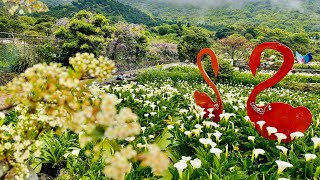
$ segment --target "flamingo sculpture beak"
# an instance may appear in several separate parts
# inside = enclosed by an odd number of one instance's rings
[[[214,71],[214,75],[217,79],[219,68],[219,66],[218,61],[215,56],[212,56],[211,59],[212,68]]]
[[[261,51],[259,47],[257,48],[255,48],[252,53],[249,60],[249,67],[254,77],[256,74],[257,70],[260,65],[261,61],[261,53],[264,51]]]

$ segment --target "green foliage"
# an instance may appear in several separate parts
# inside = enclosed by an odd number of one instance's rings
[[[98,161],[93,161],[92,159],[83,157],[72,157],[67,159],[66,165],[62,170],[61,168],[59,175],[56,179],[59,180],[63,180],[84,179],[92,179],[103,180],[107,178],[102,174],[102,172],[104,165],[103,159],[102,159]]]
[[[46,4],[49,8],[61,5],[69,5],[75,0],[42,0],[42,2]]]
[[[15,43],[11,42],[7,44],[0,45],[1,49],[0,52],[0,71],[9,72],[16,72],[20,73],[27,69],[27,68],[32,66],[40,62],[40,59],[36,58],[35,57],[37,53],[36,52],[36,47],[32,45],[27,45],[29,46],[22,45],[27,42],[16,41]]]
[[[307,69],[320,70],[320,65],[316,65],[315,63],[315,65],[307,64],[294,64],[294,69]]]
[[[6,116],[6,117],[3,124],[6,125],[10,124],[11,123],[15,124],[18,120],[18,116],[20,115],[18,112],[14,111],[10,111]]]
[[[220,82],[229,82],[232,78],[235,71],[231,61],[220,58],[219,59],[218,61],[219,65],[218,77],[216,78],[214,77],[214,73],[212,68],[210,60],[207,58],[205,62],[203,64],[207,74],[215,81]]]
[[[211,65],[207,58],[203,63],[205,69],[207,73],[212,80],[216,82],[223,83],[227,83],[247,85],[257,85],[262,82],[271,77],[273,75],[267,74],[258,73],[254,78],[251,73],[247,72],[242,72],[234,71],[230,61],[226,60],[219,60],[219,70],[217,79],[214,76],[213,71]],[[197,67],[189,66],[175,66],[167,69],[159,70],[147,70],[142,72],[138,74],[138,81],[142,83],[170,79],[174,81],[182,80],[192,82],[203,82],[202,77]],[[320,95],[320,76],[315,76],[296,74],[292,74],[287,76],[280,82],[274,86],[286,89],[291,89],[304,92],[312,92]]]
[[[35,21],[33,25],[29,28],[27,29],[30,31],[34,31],[38,33],[40,35],[45,36],[49,36],[53,35],[53,31],[54,31],[56,27],[55,26],[55,18],[47,15],[43,15],[36,18],[33,18]]]
[[[75,54],[79,52],[86,52],[95,54],[96,56],[101,55],[104,51],[104,47],[106,46],[107,38],[110,38],[112,33],[112,29],[109,25],[108,19],[104,16],[100,14],[95,15],[90,12],[84,10],[77,12],[71,20],[66,27],[62,26],[55,32],[55,36],[60,39],[61,39],[60,43],[61,49],[63,53],[61,60],[64,64],[68,64],[68,58]]]
[[[182,25],[181,22],[176,23],[178,24],[170,24],[172,25],[166,24],[162,24],[162,25],[151,28],[151,31],[154,32],[155,32],[162,36],[165,35],[171,34],[175,34],[180,37],[182,35],[183,31]]]
[[[53,31],[55,22],[55,18],[49,16],[43,15],[45,16],[38,16],[38,18],[36,18],[28,16],[19,16],[15,14],[13,15],[6,13],[4,9],[0,9],[0,32],[15,33],[15,34],[6,34],[0,33],[0,37],[7,38],[12,38],[17,36],[16,34],[22,34],[36,36],[49,36],[53,34]]]
[[[14,61],[14,63],[11,67],[11,71],[18,73],[20,73],[24,72],[27,68],[31,67],[36,64],[40,62],[36,62],[33,58],[34,57],[30,57],[30,54],[25,54],[21,56],[19,54],[19,57],[15,63]]]
[[[9,71],[9,69],[17,60],[19,55],[18,52],[18,48],[14,44],[8,43],[10,44],[1,44],[0,47],[0,65],[1,71]]]
[[[320,20],[318,15],[320,11],[316,8],[320,6],[320,2],[316,0],[308,1],[307,0],[299,1],[299,6],[292,5],[291,1],[268,1],[263,0],[251,1],[243,1],[235,3],[227,2],[215,3],[210,1],[202,3],[198,3],[191,1],[184,4],[179,2],[146,0],[137,0],[133,1],[129,0],[117,0],[123,3],[127,4],[142,10],[156,17],[160,17],[168,22],[176,23],[177,21],[188,22],[194,25],[201,25],[209,29],[220,32],[218,36],[222,38],[230,35],[233,30],[228,28],[223,28],[231,24],[243,27],[263,25],[273,29],[278,28],[293,32],[319,32],[320,29],[318,25]],[[207,13],[198,13],[203,11]],[[282,3],[287,2],[287,4]]]
[[[210,47],[212,44],[209,39],[210,38],[210,34],[207,30],[198,27],[192,26],[192,27],[184,29],[182,38],[178,45],[178,49],[179,59],[180,61],[184,61],[195,62],[197,54],[201,49]]]
[[[106,16],[111,17],[118,19],[121,15],[126,21],[138,24],[155,25],[159,23],[147,14],[139,10],[128,5],[125,5],[115,0],[109,0],[105,1],[99,0],[77,0],[79,1],[74,1],[69,5],[63,5],[65,6],[59,5],[60,6],[51,7],[49,12],[45,13],[54,17],[60,18],[65,17],[69,17],[73,14],[81,10],[85,10],[97,13],[100,13]]]
[[[288,75],[281,81],[277,84],[276,83],[275,87],[282,87],[280,88],[299,90],[305,92],[313,92],[319,94],[320,94],[320,87],[319,82],[320,84],[320,77],[318,76],[302,75],[291,74],[293,75]],[[267,74],[261,74],[257,73],[257,74],[254,78],[251,73],[239,72],[234,72],[232,77],[231,82],[236,84],[251,85],[256,85],[264,81],[272,76],[273,75]],[[309,84],[306,83],[311,83]]]
[[[157,81],[169,79],[176,81],[183,80],[191,82],[203,82],[202,77],[199,71],[196,67],[192,66],[174,66],[166,69],[146,70],[138,74],[138,82],[145,83],[149,81]]]
[[[15,15],[4,14],[0,16],[0,32],[8,32],[21,33],[26,30],[33,24],[33,21],[27,21],[22,17]],[[13,37],[10,35],[4,34],[0,34],[0,37]]]
[[[69,154],[68,156],[72,156],[71,154],[72,150],[77,149],[79,149],[78,136],[69,132],[65,132],[60,135],[54,135],[52,131],[51,133],[47,133],[42,136],[41,139],[42,140],[44,144],[44,148],[42,150],[41,155],[39,158],[41,163],[37,165],[41,168],[41,172],[45,172],[46,174],[50,176],[55,177],[57,176],[59,172],[58,170],[66,165],[67,157],[66,155]]]
[[[215,34],[215,38],[220,39],[225,38],[235,33],[235,31],[234,27],[230,26],[224,26],[222,27],[217,30]]]
[[[45,44],[37,48],[37,54],[39,55],[43,62],[49,63],[54,61],[56,56],[55,51],[56,51],[55,47],[51,44],[47,43],[48,44]]]

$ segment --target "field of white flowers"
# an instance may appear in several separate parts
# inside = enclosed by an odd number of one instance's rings
[[[257,103],[263,105],[272,102],[283,102],[296,106],[302,105],[307,107],[313,112],[313,121],[309,129],[304,133],[293,133],[290,138],[295,139],[292,143],[286,143],[264,139],[255,129],[246,113],[246,101],[253,87],[249,85],[237,85],[225,83],[217,85],[223,100],[224,112],[219,123],[215,123],[210,119],[204,119],[204,110],[196,105],[193,96],[195,90],[206,92],[215,100],[215,95],[208,86],[195,78],[186,80],[177,79],[158,79],[146,81],[124,82],[119,84],[101,85],[97,83],[81,86],[80,81],[72,81],[65,71],[55,67],[68,82],[57,82],[56,78],[44,68],[42,74],[38,74],[43,66],[38,66],[26,74],[33,78],[34,73],[38,76],[45,74],[49,83],[45,81],[39,82],[39,78],[31,79],[39,86],[25,86],[21,85],[25,78],[8,85],[9,89],[14,87],[33,92],[38,92],[38,94],[19,95],[20,103],[27,107],[17,106],[15,110],[6,115],[0,113],[1,125],[0,132],[1,166],[5,170],[0,172],[0,176],[20,178],[21,179],[36,172],[39,177],[45,179],[159,179],[167,180],[172,179],[282,179],[318,179],[320,175],[320,113],[319,94],[278,88],[269,89],[258,95]],[[197,72],[197,67],[184,67],[188,73]],[[40,90],[44,87],[51,91],[46,94]],[[57,111],[53,109],[59,102],[61,108]],[[74,85],[69,83],[72,82],[81,88],[72,89]],[[54,88],[65,88],[58,92]],[[139,77],[138,79],[148,79],[148,77]],[[22,168],[26,174],[19,173]],[[82,55],[77,56],[81,62]],[[55,86],[50,85],[51,80]],[[41,103],[36,102],[40,99]]]
[[[97,94],[106,92],[116,94],[121,102],[120,106],[131,107],[139,117],[139,121],[142,127],[142,132],[139,136],[127,138],[125,144],[131,144],[135,148],[140,149],[147,148],[148,144],[155,143],[171,158],[172,163],[165,178],[182,179],[267,179],[285,178],[292,179],[318,178],[320,171],[320,163],[319,159],[320,141],[319,123],[320,123],[318,95],[281,89],[271,89],[259,95],[260,105],[271,102],[285,102],[296,106],[303,105],[309,107],[314,115],[314,121],[308,131],[304,134],[292,135],[296,140],[287,144],[276,141],[271,141],[260,137],[246,114],[246,101],[249,93],[253,87],[237,85],[217,84],[222,96],[225,111],[221,116],[222,120],[217,124],[208,119],[203,119],[203,110],[195,105],[193,93],[196,89],[209,93],[214,97],[210,89],[205,84],[193,82],[168,80],[159,82],[151,82],[143,84],[132,83],[120,85],[110,85],[101,87],[91,86]],[[132,177],[137,177],[133,171]]]

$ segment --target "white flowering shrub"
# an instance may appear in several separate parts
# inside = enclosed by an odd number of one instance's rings
[[[8,10],[10,14],[14,14],[17,10],[19,14],[29,13],[36,12],[44,12],[48,11],[48,7],[42,2],[37,0],[2,0],[5,5],[8,6]]]
[[[94,155],[94,159],[98,159],[106,156],[101,146],[105,140],[124,140],[126,137],[138,135],[141,130],[140,125],[137,121],[137,116],[128,108],[121,108],[119,112],[116,106],[119,101],[115,95],[103,93],[97,95],[92,88],[90,89],[82,79],[87,76],[99,79],[109,78],[114,70],[114,63],[106,58],[100,56],[97,60],[92,54],[85,53],[83,54],[77,54],[75,58],[70,58],[70,64],[74,67],[68,69],[58,64],[53,63],[49,65],[45,64],[40,64],[28,69],[23,73],[5,86],[0,88],[0,94],[11,94],[10,98],[7,99],[7,103],[17,105],[15,110],[19,113],[18,122],[9,122],[1,121],[0,134],[0,161],[6,169],[5,178],[25,179],[29,177],[28,160],[32,157],[39,157],[41,153],[42,142],[38,139],[42,134],[52,130],[59,132],[69,130],[81,134],[79,139],[80,147],[83,148],[89,143],[95,142],[92,152],[87,152],[88,155]],[[121,179],[131,170],[129,160],[136,157],[138,153],[129,146],[107,158],[105,162],[107,166],[105,172],[107,176],[113,179]],[[109,171],[118,167],[117,160],[121,166],[126,166],[111,174]],[[155,170],[156,174],[168,167],[167,165]],[[167,158],[162,152],[156,151],[163,159]],[[147,166],[156,167],[148,162]],[[152,156],[158,156],[156,153]]]

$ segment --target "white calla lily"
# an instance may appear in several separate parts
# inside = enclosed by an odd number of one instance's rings
[[[192,167],[196,169],[196,168],[200,168],[201,166],[201,160],[197,158],[193,160],[190,160],[190,165],[191,163]]]
[[[318,157],[314,154],[305,154],[306,161],[308,162],[308,161],[316,159]]]
[[[284,169],[291,167],[292,167],[294,166],[290,163],[284,161],[278,160],[276,160],[277,166],[278,164],[278,169],[277,173],[280,174],[282,173]]]

